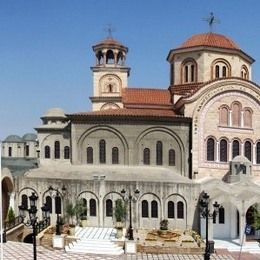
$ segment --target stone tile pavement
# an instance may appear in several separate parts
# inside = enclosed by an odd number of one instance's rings
[[[74,254],[70,254],[63,251],[65,250],[50,250],[41,246],[37,246],[37,259],[40,260],[63,260],[61,259],[68,260],[104,260],[102,259],[111,260],[203,260],[203,256],[199,255],[187,255],[165,254],[143,254],[139,253],[135,255],[128,255],[114,256],[106,255]],[[8,242],[3,244],[3,252],[4,260],[20,260],[33,259],[33,248],[32,244],[28,244],[8,241]],[[233,256],[228,253],[227,254],[213,255],[211,257],[212,260],[237,260]],[[242,258],[241,258],[241,260],[246,260]]]

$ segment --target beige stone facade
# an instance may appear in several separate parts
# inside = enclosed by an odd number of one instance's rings
[[[55,200],[50,195],[48,189],[50,185],[59,190],[58,194],[62,201],[62,215],[68,201],[73,203],[80,198],[85,199],[87,207],[88,226],[115,226],[115,219],[113,213],[117,199],[123,199],[122,189],[133,196],[135,189],[140,191],[133,201],[132,215],[134,228],[159,228],[161,220],[168,219],[170,228],[195,229],[204,234],[204,223],[200,216],[199,200],[202,192],[207,192],[210,196],[210,206],[216,199],[222,206],[219,216],[214,221],[210,220],[210,238],[234,238],[239,237],[242,243],[245,222],[253,225],[252,206],[257,205],[260,198],[260,87],[251,81],[251,67],[254,60],[244,52],[233,41],[222,35],[209,33],[193,36],[180,47],[170,50],[168,57],[171,78],[169,90],[130,90],[127,82],[130,70],[125,64],[128,48],[113,39],[107,39],[92,47],[98,62],[92,67],[93,81],[92,111],[83,113],[67,114],[62,110],[57,108],[49,110],[42,118],[43,123],[36,128],[35,155],[38,161],[36,167],[14,178],[16,211],[24,195],[29,196],[33,190],[38,196],[39,207],[50,198],[49,204],[52,208],[52,223],[55,223]],[[67,190],[67,195],[61,195],[61,188],[64,184]],[[4,144],[7,149],[10,145],[8,139]],[[125,225],[129,225],[129,213]],[[13,139],[12,145],[18,145]]]

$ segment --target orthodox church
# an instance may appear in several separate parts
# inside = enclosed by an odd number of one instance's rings
[[[130,69],[127,65],[128,48],[110,36],[92,47],[97,62],[91,68],[93,79],[92,111],[86,111],[69,114],[58,108],[49,109],[41,118],[42,124],[35,128],[37,135],[28,134],[23,137],[11,135],[2,142],[2,178],[5,206],[10,202],[18,212],[18,205],[28,205],[28,197],[33,191],[38,197],[38,209],[46,202],[52,211],[51,219],[54,224],[56,220],[55,209],[55,200],[48,191],[50,185],[56,189],[60,198],[61,209],[63,214],[68,201],[74,203],[77,199],[82,198],[87,207],[88,225],[110,227],[115,226],[114,210],[116,199],[123,198],[122,189],[132,198],[132,212],[133,228],[159,228],[161,220],[168,219],[170,228],[199,230],[204,235],[205,224],[200,215],[199,199],[202,192],[208,192],[211,206],[216,200],[221,206],[218,214],[209,220],[209,238],[239,238],[242,242],[245,224],[254,224],[253,212],[260,199],[260,87],[251,81],[253,59],[232,40],[226,36],[210,32],[193,35],[168,53],[170,81],[168,86],[162,89],[140,88],[131,88],[128,84]],[[61,193],[65,186],[66,194]],[[129,220],[129,214],[126,220],[126,227]]]

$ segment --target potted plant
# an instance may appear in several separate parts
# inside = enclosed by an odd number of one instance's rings
[[[66,210],[67,215],[69,219],[69,234],[71,235],[75,235],[75,224],[73,222],[73,218],[76,214],[75,208],[71,202],[69,203],[67,203]]]
[[[80,226],[85,227],[87,226],[87,207],[85,202],[81,197],[81,199],[76,201],[75,209],[77,221],[79,223],[80,221]]]
[[[116,224],[115,226],[117,230],[117,238],[121,238],[123,234],[123,222],[125,218],[126,214],[126,207],[122,200],[123,199],[117,199],[116,202],[115,210],[114,211],[114,215],[116,220]]]
[[[160,230],[168,230],[168,220],[166,219],[162,219],[164,220],[160,221]]]

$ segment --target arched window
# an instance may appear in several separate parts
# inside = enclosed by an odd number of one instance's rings
[[[46,205],[48,208],[51,214],[52,212],[52,200],[51,196],[47,196],[46,199]]]
[[[216,222],[216,211],[214,209],[213,213],[213,217],[212,215],[213,220],[213,224],[217,223]]]
[[[174,149],[170,149],[169,152],[169,166],[175,166],[175,150]]]
[[[158,218],[158,205],[157,201],[153,200],[151,203],[151,217],[154,218]]]
[[[11,157],[12,157],[12,147],[8,147],[8,156]]]
[[[215,159],[215,142],[213,138],[209,138],[207,141],[207,161],[214,161]]]
[[[245,79],[249,79],[249,73],[247,68],[244,64],[241,69],[241,78]]]
[[[187,65],[183,68],[185,68],[185,83],[189,82],[188,81],[188,75],[189,69],[188,71],[188,66]]]
[[[112,200],[108,199],[106,201],[106,216],[108,217],[112,217],[113,213],[113,205]]]
[[[228,156],[227,151],[227,141],[223,139],[220,141],[220,162],[227,162],[228,157],[227,154]]]
[[[26,194],[23,194],[21,197],[21,201],[22,199],[21,204],[25,209],[28,209],[28,198]]]
[[[61,214],[61,198],[58,194],[56,197],[55,195],[55,214]]]
[[[83,211],[82,214],[81,212],[82,216],[87,216],[87,200],[84,198],[80,199],[82,200]]]
[[[227,107],[225,106],[224,106],[220,108],[220,125],[223,126],[228,126],[229,111]]]
[[[250,109],[246,108],[245,109],[243,114],[244,122],[244,126],[250,128],[252,128],[252,111]]]
[[[246,141],[244,145],[244,154],[246,158],[250,161],[252,161],[252,149],[251,142],[247,141]]]
[[[100,139],[99,146],[99,159],[100,163],[106,163],[106,143],[104,139],[102,139],[101,141]]]
[[[156,146],[156,164],[158,165],[162,165],[163,157],[163,146],[161,141],[157,141]]]
[[[144,218],[148,218],[148,204],[147,200],[143,200],[142,203],[142,217]]]
[[[114,54],[112,50],[108,50],[106,54],[106,62],[107,64],[111,64],[115,63],[115,61]]]
[[[240,103],[236,102],[232,104],[232,126],[234,126],[239,127],[241,124],[241,107]]]
[[[192,64],[190,67],[191,72],[190,73],[190,78],[191,82],[194,82],[195,80],[195,66]]]
[[[168,218],[175,218],[174,206],[174,202],[170,201],[168,203]]]
[[[65,146],[64,149],[64,159],[69,159],[70,157],[70,147],[69,146]]]
[[[145,148],[143,151],[143,162],[145,165],[149,165],[150,163],[150,149],[149,148]]]
[[[179,219],[183,219],[184,217],[184,205],[182,201],[179,201],[177,204],[177,218]]]
[[[226,77],[227,75],[227,70],[226,66],[223,66],[222,69],[222,77]]]
[[[229,63],[225,60],[221,59],[218,59],[214,61],[212,66],[213,70],[212,75],[213,75],[213,79],[223,78],[231,76],[231,67]]]
[[[87,164],[93,164],[93,148],[91,147],[87,147]]]
[[[197,65],[195,61],[195,60],[189,58],[184,61],[182,65],[182,82],[186,83],[190,83],[195,82],[197,77],[196,73]]]
[[[225,210],[223,206],[222,205],[219,209],[219,224],[224,224],[225,222]]]
[[[256,163],[259,164],[260,164],[260,143],[259,141],[256,145]]]
[[[46,159],[49,159],[50,157],[50,146],[46,145],[44,148],[44,154]]]
[[[60,142],[59,141],[55,141],[54,146],[54,158],[56,159],[60,159]]]
[[[219,65],[216,65],[215,68],[215,78],[219,78]]]
[[[232,144],[232,158],[233,158],[239,155],[240,153],[240,144],[238,140],[234,140]]]
[[[118,164],[119,162],[119,151],[117,147],[113,147],[112,150],[112,164]]]
[[[96,216],[96,200],[94,199],[90,199],[90,203],[89,201],[90,205],[90,216]]]
[[[28,156],[29,156],[30,152],[30,148],[29,145],[26,145],[25,148],[25,155]]]

